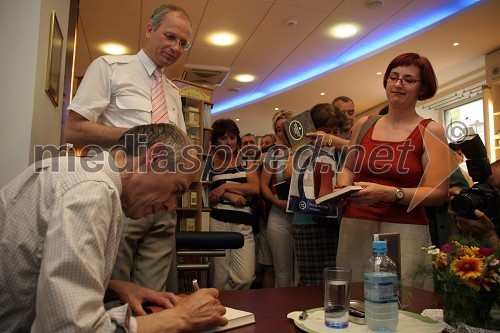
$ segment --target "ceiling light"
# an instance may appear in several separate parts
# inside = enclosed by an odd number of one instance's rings
[[[342,38],[347,38],[352,36],[356,34],[357,30],[355,26],[351,24],[346,24],[344,25],[340,25],[334,28],[333,30],[333,34],[335,37]]]
[[[255,80],[255,76],[248,74],[243,74],[236,76],[235,79],[240,82],[251,82]]]
[[[121,55],[127,53],[127,48],[119,44],[109,43],[107,44],[102,45],[101,49],[107,54],[116,55]]]
[[[369,0],[367,1],[366,2],[366,7],[370,9],[376,9],[382,7],[384,5],[384,1],[382,0]]]
[[[377,72],[376,75],[382,75],[382,72]]]
[[[237,121],[240,121],[240,119],[238,118],[234,119]]]
[[[323,92],[319,94],[322,96],[324,96],[326,94]]]
[[[293,28],[297,26],[298,24],[298,20],[290,19],[291,20],[287,20],[286,23],[288,27]]]
[[[209,41],[214,44],[217,45],[224,46],[234,44],[236,41],[236,36],[232,34],[228,33],[216,33],[209,36]]]
[[[280,109],[277,107],[275,107],[274,110],[277,111]]]
[[[451,45],[456,46],[457,46],[461,43],[458,42],[455,42]]]

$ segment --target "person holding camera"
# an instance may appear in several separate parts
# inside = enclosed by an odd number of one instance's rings
[[[452,222],[449,239],[450,239],[459,234],[469,235],[475,238],[480,239],[487,240],[491,247],[500,247],[500,230],[498,221],[499,201],[498,199],[490,204],[495,206],[488,211],[494,211],[489,218],[482,207],[472,207],[481,209],[473,209],[474,218],[457,213],[453,208],[453,203],[450,207],[448,212]],[[486,183],[492,186],[498,194],[500,187],[500,159],[491,164],[491,169],[492,173],[487,179]],[[462,189],[455,187],[449,189],[450,200],[452,200],[462,193]]]

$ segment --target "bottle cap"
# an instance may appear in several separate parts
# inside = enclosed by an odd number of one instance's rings
[[[373,244],[373,252],[378,253],[385,253],[387,250],[387,246],[386,241],[374,241]]]

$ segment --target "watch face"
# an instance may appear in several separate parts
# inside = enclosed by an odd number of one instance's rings
[[[401,189],[397,189],[396,194],[397,199],[400,200],[404,198],[404,193]]]

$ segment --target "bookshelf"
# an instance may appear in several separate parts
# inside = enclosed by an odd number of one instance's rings
[[[195,180],[191,185],[189,189],[176,203],[177,221],[177,231],[209,231],[210,211],[208,199],[210,184],[208,177],[208,164],[211,160],[210,150],[211,126],[211,112],[213,104],[211,98],[213,90],[212,88],[177,79],[172,79],[179,89],[181,96],[183,111],[187,134],[193,143],[201,147],[199,155],[202,166]],[[210,262],[208,257],[202,256],[183,255],[177,253],[178,292],[192,292],[192,279],[197,279],[200,287],[207,287],[208,281],[208,270]]]

